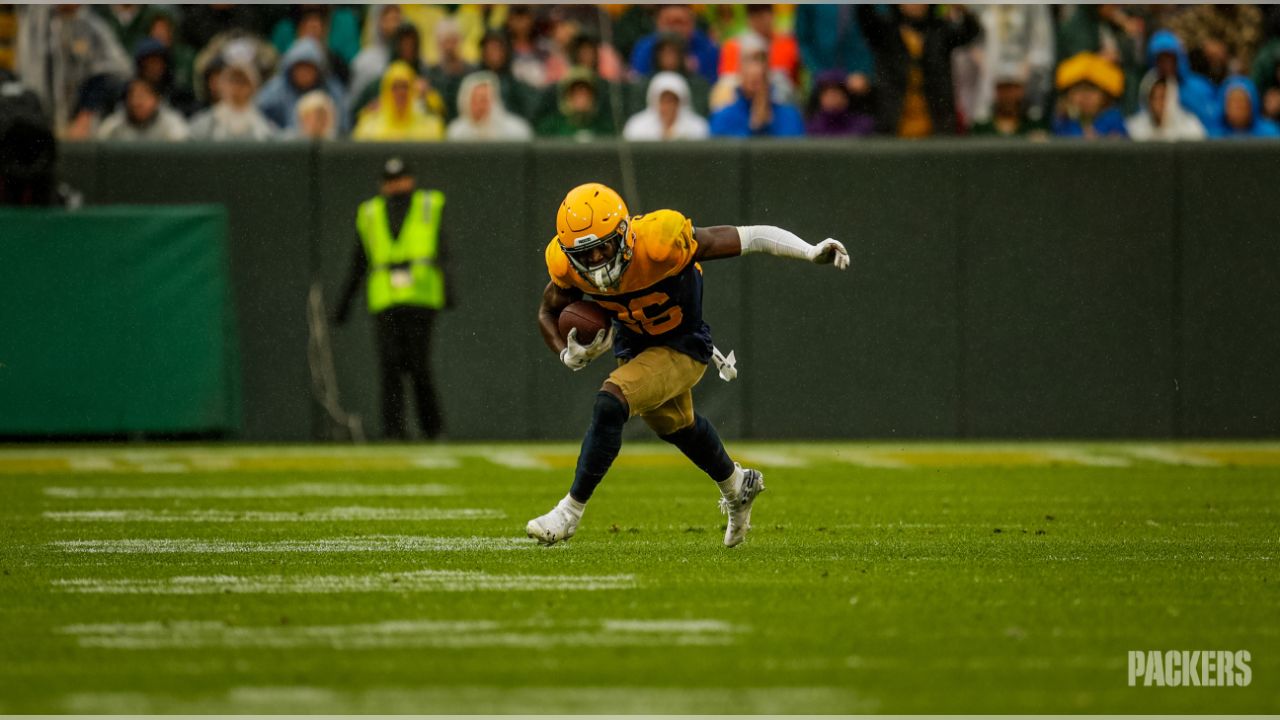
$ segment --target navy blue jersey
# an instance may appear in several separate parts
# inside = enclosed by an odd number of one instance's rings
[[[588,297],[615,315],[614,353],[620,359],[630,359],[649,347],[665,346],[692,357],[703,363],[710,362],[713,346],[710,329],[702,318],[703,279],[700,267],[690,261],[683,270],[648,287],[629,293]]]

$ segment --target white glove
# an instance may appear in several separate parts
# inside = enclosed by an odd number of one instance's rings
[[[726,357],[717,347],[713,346],[712,351],[712,361],[716,367],[720,378],[726,382],[730,382],[737,377],[736,360],[735,351],[731,351]]]
[[[838,240],[827,238],[812,248],[808,260],[817,264],[833,264],[837,269],[846,270],[849,265],[849,258],[846,248]]]
[[[597,332],[596,338],[589,344],[584,346],[577,342],[577,328],[572,328],[568,333],[566,347],[560,352],[560,358],[563,364],[575,372],[584,368],[595,359],[612,349],[614,334],[612,322],[606,332]]]

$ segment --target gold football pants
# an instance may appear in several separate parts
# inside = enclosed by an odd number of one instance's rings
[[[619,365],[609,376],[608,381],[619,387],[627,401],[631,416],[639,415],[659,436],[665,436],[692,425],[695,421],[691,390],[700,380],[708,366],[685,354],[664,346],[647,348],[630,360],[620,360]]]

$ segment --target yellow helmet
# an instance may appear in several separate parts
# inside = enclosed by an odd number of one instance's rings
[[[575,270],[597,288],[604,290],[616,288],[620,282],[622,274],[632,258],[634,239],[630,231],[628,210],[621,196],[609,187],[598,183],[588,183],[576,187],[569,191],[557,212],[557,240]]]

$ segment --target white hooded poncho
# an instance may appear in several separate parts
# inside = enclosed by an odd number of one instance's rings
[[[648,88],[646,109],[631,117],[624,127],[623,136],[628,141],[691,140],[704,139],[709,136],[708,122],[690,108],[690,91],[687,81],[679,74],[672,72],[660,72],[653,77]],[[673,92],[679,99],[680,105],[673,127],[664,128],[659,111],[659,101],[664,92]]]

